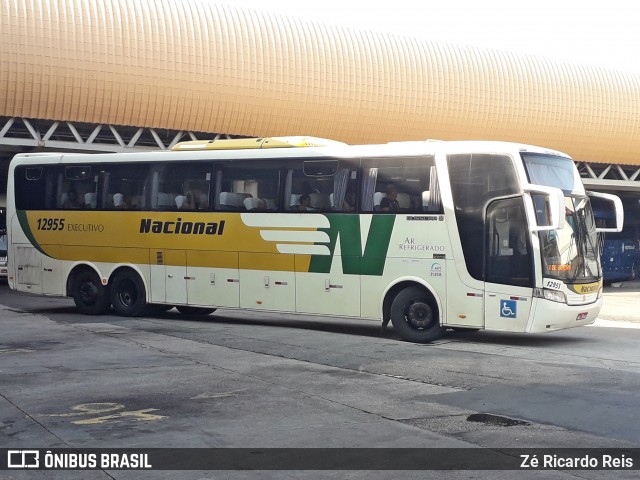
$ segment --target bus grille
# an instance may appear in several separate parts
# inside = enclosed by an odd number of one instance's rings
[[[568,305],[582,305],[594,303],[597,299],[597,292],[588,294],[579,294],[571,292],[567,292],[567,301]]]

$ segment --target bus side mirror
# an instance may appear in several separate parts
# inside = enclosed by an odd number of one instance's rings
[[[535,224],[530,225],[531,232],[555,230],[560,229],[564,227],[565,214],[564,193],[558,188],[536,185],[532,185],[525,188],[525,192],[530,194],[532,200],[535,213],[533,217]]]
[[[622,203],[619,197],[614,195],[597,192],[588,191],[587,193],[590,199],[595,220],[597,233],[618,232],[622,231],[624,220],[624,213]]]

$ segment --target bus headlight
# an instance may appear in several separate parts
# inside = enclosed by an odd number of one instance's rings
[[[600,286],[599,291],[598,289],[597,297],[598,299],[602,297],[603,293],[603,286]]]
[[[544,299],[560,303],[566,303],[566,296],[563,292],[559,291],[542,288],[535,288],[534,291],[533,296],[539,298],[544,298]]]

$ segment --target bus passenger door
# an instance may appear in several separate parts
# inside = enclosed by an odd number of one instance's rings
[[[528,322],[532,302],[533,268],[530,235],[527,225],[522,196],[493,201],[487,206],[485,237],[485,329],[519,332],[524,332]]]
[[[227,307],[238,308],[239,302],[240,280],[238,266],[238,253],[225,251],[206,251],[188,250],[187,255],[187,275],[188,304],[194,306]]]

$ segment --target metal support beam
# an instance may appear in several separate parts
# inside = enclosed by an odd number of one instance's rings
[[[181,141],[208,139],[240,138],[243,136],[212,132],[198,132],[117,125],[96,124],[55,120],[33,119],[0,116],[0,153],[0,157],[10,158],[13,153],[28,151],[45,151],[122,152],[168,150]],[[608,188],[613,190],[640,191],[640,165],[626,165],[591,163],[577,161],[576,164],[584,183],[590,187]]]
[[[624,191],[635,191],[640,193],[640,166],[636,165],[602,164],[580,162],[576,162],[579,171],[583,182],[586,186],[592,188],[596,187],[613,190]]]
[[[640,165],[629,165],[592,163],[580,162],[575,162],[583,179],[600,180],[613,180],[636,181],[640,175]]]
[[[171,130],[118,125],[95,124],[55,120],[33,119],[0,116],[0,146],[15,147],[16,151],[47,150],[66,150],[92,152],[124,152],[162,150],[169,150],[179,141],[220,138],[237,138],[242,137],[228,134]]]

